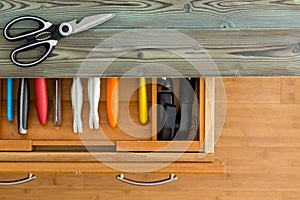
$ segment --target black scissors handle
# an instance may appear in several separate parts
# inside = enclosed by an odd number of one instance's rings
[[[5,38],[10,41],[14,41],[26,39],[28,43],[15,49],[11,52],[10,57],[11,61],[18,66],[23,67],[30,67],[38,64],[44,61],[51,53],[56,45],[58,41],[62,36],[57,33],[57,27],[51,23],[41,18],[33,16],[22,16],[15,19],[11,21],[5,26],[4,33]],[[10,33],[12,26],[23,21],[32,21],[36,22],[40,25],[36,30],[24,32],[14,36],[13,37]],[[46,49],[42,55],[37,56],[36,60],[28,62],[18,60],[18,54],[24,52],[40,48]]]
[[[31,40],[30,39],[35,37],[38,34],[50,28],[53,24],[41,18],[33,16],[23,16],[14,19],[7,24],[4,29],[4,36],[7,40],[11,41],[15,41],[25,39]],[[39,25],[38,29],[33,31],[22,33],[19,34],[15,36],[13,36],[10,34],[10,30],[12,26],[19,22],[23,22],[21,21],[34,21],[38,23]]]
[[[34,66],[44,61],[51,53],[56,45],[58,41],[56,40],[44,40],[46,41],[41,41],[35,42],[31,44],[26,44],[13,50],[10,55],[10,58],[12,62],[18,66],[23,67],[29,67]],[[18,53],[25,52],[34,49],[38,48],[39,47],[43,47],[46,49],[45,53],[44,53],[34,61],[26,63],[18,60],[17,57]]]

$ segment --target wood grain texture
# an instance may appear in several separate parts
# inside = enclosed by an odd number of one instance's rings
[[[116,77],[137,77],[141,76],[152,77],[170,76],[177,77],[180,75],[189,76],[238,76],[293,76],[300,75],[299,64],[299,42],[298,29],[283,30],[255,30],[233,31],[207,30],[179,30],[180,35],[181,33],[194,40],[192,40],[183,44],[179,42],[177,36],[163,35],[163,30],[159,30],[154,34],[146,35],[147,31],[132,34],[132,37],[128,37],[118,40],[110,40],[113,47],[107,47],[99,45],[97,49],[94,48],[110,37],[121,37],[116,34],[125,33],[120,30],[90,30],[71,37],[63,38],[59,43],[49,59],[41,64],[31,68],[20,68],[13,65],[9,59],[9,55],[11,50],[21,44],[21,42],[7,42],[4,38],[0,38],[0,66],[0,77],[72,77],[76,76],[89,77],[95,76]],[[167,65],[176,71],[163,69],[162,65]],[[106,66],[108,62],[112,62],[107,69]],[[192,65],[193,63],[199,70],[195,69]],[[137,37],[140,38],[139,42],[135,41]]]
[[[143,197],[149,199],[164,199],[168,200],[177,199],[186,199],[190,200],[194,199],[197,195],[197,191],[188,191],[180,190],[176,192],[172,192],[165,190],[161,191],[157,191],[149,189],[142,189],[141,193],[137,188],[136,190],[130,189],[114,190],[98,191],[95,189],[85,189],[80,188],[71,194],[65,190],[61,189],[47,189],[33,190],[29,190],[30,194],[26,194],[26,189],[9,189],[8,192],[4,192],[3,196],[5,197],[14,199],[13,195],[9,194],[13,192],[17,192],[21,194],[30,200],[35,199],[33,196],[37,198],[42,197],[45,192],[49,193],[49,199],[59,198],[70,199],[72,198],[76,200],[83,199],[89,199],[93,200],[102,199],[114,199],[119,200],[123,199],[127,200],[128,199],[137,200]],[[247,192],[208,192],[201,195],[201,198],[205,200],[212,200],[215,195],[219,198],[217,199],[226,200],[230,199],[235,200],[241,199],[239,197],[243,196],[245,200],[250,200],[254,198],[260,200],[281,200],[283,196],[281,192],[272,192],[265,194],[269,196],[263,197],[262,195],[265,193],[259,192],[253,192],[255,193]],[[57,192],[59,194],[53,194],[53,192]]]
[[[206,78],[205,81],[205,87],[206,85],[205,94],[205,134],[204,149],[205,153],[214,153],[215,139],[215,91],[215,78]]]
[[[134,153],[130,153],[102,152],[92,152],[94,153],[85,152],[29,152],[25,154],[20,152],[0,152],[0,161],[5,162],[9,162],[13,161],[16,162],[20,161],[25,162],[78,162],[99,162],[100,159],[103,162],[112,162],[135,163],[139,162],[146,163],[161,162],[159,163],[173,161],[175,156],[177,157],[176,162],[214,162],[214,154],[184,153],[176,153],[172,155],[172,153],[157,153],[149,155],[147,154]]]
[[[262,78],[257,81],[257,78],[224,78],[223,81],[226,86],[226,102],[231,103],[268,103],[266,102],[273,103],[281,103],[281,79],[279,78]],[[297,80],[296,78],[291,80]]]
[[[0,197],[10,199],[35,199],[40,198],[42,192],[45,199],[50,199],[63,197],[67,199],[85,198],[98,199],[145,199],[195,199],[200,198],[206,200],[246,200],[250,199],[269,200],[298,200],[300,196],[300,170],[299,166],[300,160],[299,154],[300,144],[298,125],[299,120],[297,116],[299,112],[297,100],[277,103],[277,96],[272,100],[268,99],[269,93],[262,93],[271,86],[267,84],[265,89],[263,84],[256,94],[261,97],[259,102],[245,102],[241,95],[249,96],[247,94],[234,92],[230,98],[236,100],[227,106],[227,115],[224,130],[215,148],[215,156],[226,163],[226,174],[208,175],[178,175],[179,179],[171,184],[150,188],[137,187],[121,183],[115,180],[115,175],[39,175],[38,181],[23,185],[15,186],[11,188],[0,188]],[[166,178],[166,175],[150,174],[131,174],[127,177],[136,180],[152,181]],[[281,94],[285,95],[289,88],[283,85],[285,78],[279,78]],[[8,180],[25,176],[1,175],[0,180]],[[233,83],[224,81],[225,88],[232,91]],[[247,90],[243,84],[244,80],[237,79],[235,83]],[[296,84],[290,88],[294,91],[300,91],[300,85]],[[257,83],[264,83],[265,79],[256,78]],[[286,105],[288,112],[283,112]],[[278,81],[272,81],[275,85]],[[291,78],[291,81],[298,78]],[[249,83],[250,91],[252,86]]]
[[[153,141],[157,141],[157,117],[153,117],[153,116],[157,116],[157,107],[153,105],[156,105],[157,103],[157,80],[156,78],[152,78],[152,86],[151,90],[152,96],[151,115],[152,127],[152,135],[151,140]]]
[[[199,128],[199,136],[200,148],[202,149],[204,148],[205,130],[205,80],[204,78],[200,78],[199,81],[199,119],[200,117],[199,123],[200,121]]]
[[[281,99],[283,103],[288,103],[295,104],[300,103],[299,86],[300,88],[300,79],[298,78],[287,78],[289,77],[281,79],[282,81],[282,99]]]
[[[50,2],[45,0],[24,2],[20,0],[3,0],[0,7],[1,15],[1,19],[0,26],[4,26],[6,22],[18,16],[25,15],[37,15],[55,23],[59,23],[63,20],[68,21],[74,19],[79,19],[89,15],[103,13],[116,13],[117,17],[100,27],[105,29],[128,28],[184,28],[188,29],[211,28],[229,29],[232,28],[242,29],[257,28],[286,28],[299,27],[300,22],[296,19],[300,17],[298,10],[300,5],[298,1],[269,1],[265,0],[257,1],[247,1],[237,0],[233,1],[209,0],[202,1],[198,0],[191,0],[193,1],[183,0],[174,1],[168,0],[161,0],[157,1],[153,0],[123,1],[120,0],[116,1],[111,0],[101,1],[97,0],[86,2],[78,0],[72,2],[65,0],[58,1],[56,0]]]
[[[148,169],[150,173],[152,169],[156,169],[154,173],[159,173],[166,174],[175,173],[179,174],[183,173],[192,174],[217,174],[225,172],[225,164],[218,160],[213,161],[215,162],[199,163],[168,163],[164,164],[160,163],[110,163],[110,166],[114,166],[114,168],[107,166],[108,163],[105,164],[101,163],[91,163],[83,162],[85,163],[73,162],[11,162],[1,162],[1,174],[14,173],[18,174],[22,173],[51,174],[92,174],[97,174],[101,173],[110,174],[114,174],[122,172],[127,173],[145,173]]]
[[[32,149],[32,141],[30,140],[0,140],[0,151],[31,151]]]
[[[201,149],[200,142],[198,141],[151,141],[117,141],[116,143],[117,151],[138,151],[136,152],[143,151],[147,151],[145,152],[152,151],[159,151],[157,152],[164,151],[169,151],[190,152],[200,152]]]

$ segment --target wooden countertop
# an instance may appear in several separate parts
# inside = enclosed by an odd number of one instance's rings
[[[115,76],[142,76],[153,77],[166,75],[171,76],[199,76],[199,72],[192,67],[193,62],[200,70],[201,76],[291,76],[300,75],[299,60],[299,31],[300,23],[299,2],[295,1],[222,1],[189,1],[183,0],[173,1],[169,0],[115,1],[84,1],[76,0],[71,2],[66,0],[56,1],[13,1],[7,0],[0,4],[0,30],[13,18],[24,15],[35,15],[46,19],[54,23],[58,23],[75,19],[80,19],[86,16],[101,13],[116,13],[115,17],[106,23],[91,30],[64,38],[59,42],[51,57],[45,62],[33,68],[21,69],[13,65],[9,59],[9,52],[23,42],[9,42],[0,36],[0,77],[7,77],[15,76],[42,77],[104,76],[108,77]],[[146,70],[129,71],[136,67],[140,69],[141,64],[148,64],[153,66],[154,62],[160,66]],[[122,42],[118,41],[120,34],[133,30],[138,31],[128,37],[121,37]],[[175,33],[179,33],[191,39],[181,44]],[[100,44],[113,37],[113,47],[104,47]],[[179,73],[169,70],[161,71],[160,65],[168,65]],[[104,65],[113,61],[109,68],[103,71]],[[140,38],[141,46],[134,43],[137,38]],[[98,51],[92,50],[98,45],[102,46]],[[20,26],[16,27],[21,30],[27,26]],[[153,32],[148,30],[157,29]]]

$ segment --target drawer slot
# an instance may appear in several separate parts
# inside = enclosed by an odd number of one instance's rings
[[[171,152],[169,151],[180,152],[199,152],[200,148],[200,142],[198,141],[116,141],[117,151],[142,151],[140,152],[156,151],[161,152],[159,151],[164,151]]]
[[[91,130],[88,125],[89,109],[89,105],[87,95],[87,79],[82,79],[82,83],[84,90],[84,101],[82,111],[82,118],[84,129],[81,135],[73,133],[72,127],[73,121],[70,90],[72,83],[72,79],[62,79],[62,126],[54,126],[52,123],[52,94],[53,85],[51,79],[47,79],[47,84],[49,103],[48,119],[46,125],[40,125],[36,112],[34,98],[33,81],[30,80],[31,103],[30,108],[28,133],[25,135],[19,135],[17,129],[16,104],[18,79],[14,79],[14,120],[11,122],[7,121],[6,110],[6,80],[2,80],[3,84],[2,89],[3,98],[1,98],[1,105],[2,110],[1,115],[1,127],[0,140],[32,140],[35,145],[51,144],[55,145],[60,142],[63,145],[74,142],[80,143],[81,140],[104,141],[108,140],[113,141],[124,140],[128,141],[137,140],[151,140],[152,136],[152,127],[150,117],[147,126],[142,126],[139,124],[138,111],[138,90],[134,90],[138,88],[138,79],[126,78],[120,84],[120,105],[119,126],[113,129],[109,126],[106,113],[106,79],[101,79],[101,98],[99,108],[100,125],[101,129],[95,130]],[[152,90],[151,84],[147,85],[148,95],[148,107],[151,108]],[[132,133],[138,133],[138,137]],[[136,124],[136,126],[132,126],[132,124]],[[99,145],[102,145],[100,141]]]
[[[49,107],[48,120],[45,126],[39,124],[35,108],[33,89],[33,82],[31,79],[31,102],[29,122],[29,129],[27,135],[19,135],[17,131],[16,106],[18,79],[14,79],[14,93],[15,119],[11,122],[6,121],[6,80],[0,80],[1,96],[1,127],[0,137],[1,151],[46,151],[53,152],[58,151],[75,152],[86,151],[85,146],[89,146],[89,150],[94,148],[97,153],[101,147],[108,147],[110,152],[138,152],[142,153],[151,152],[164,153],[162,152],[174,153],[178,152],[195,153],[213,153],[214,139],[213,119],[214,97],[214,78],[199,78],[196,85],[196,93],[199,107],[196,106],[193,111],[199,120],[196,137],[191,141],[157,141],[157,107],[152,105],[157,105],[157,78],[148,79],[147,89],[148,99],[148,108],[151,109],[148,123],[144,126],[139,123],[138,108],[138,78],[130,78],[120,79],[120,108],[119,123],[117,128],[111,128],[108,123],[106,112],[106,78],[101,79],[101,98],[99,108],[101,130],[92,130],[88,128],[89,105],[87,95],[87,79],[82,79],[84,101],[82,111],[82,119],[84,127],[84,132],[80,134],[74,134],[72,130],[72,125],[73,121],[71,101],[71,92],[72,79],[62,79],[62,126],[54,126],[52,123],[52,99],[50,98],[53,92],[53,79],[47,79],[47,85],[49,101]],[[173,79],[174,87],[174,92],[179,96],[179,87],[180,79]],[[107,150],[102,151],[107,153]]]

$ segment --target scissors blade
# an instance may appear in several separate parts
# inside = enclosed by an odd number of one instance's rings
[[[115,16],[115,14],[99,14],[97,15],[89,16],[84,18],[78,23],[77,24],[77,20],[73,20],[69,22],[66,23],[69,23],[72,27],[72,33],[70,34],[78,33],[86,30],[101,24],[109,20]]]

